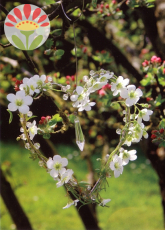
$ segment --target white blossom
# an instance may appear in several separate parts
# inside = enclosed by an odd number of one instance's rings
[[[28,132],[29,130],[30,139],[32,140],[37,133],[37,129],[36,122],[34,119],[33,123],[28,122],[31,124],[28,124],[28,129],[29,127]]]
[[[120,94],[122,98],[125,98],[126,100],[126,105],[129,106],[133,106],[131,105],[136,104],[139,99],[143,94],[141,90],[142,89],[137,88],[139,89],[136,89],[135,85],[130,85],[128,86],[126,87],[128,88],[123,89]]]
[[[38,87],[37,83],[33,80],[33,78],[28,79],[30,78],[24,78],[23,80],[23,84],[22,84],[19,86],[20,90],[23,90],[27,93],[25,94],[32,95],[35,93],[33,92],[39,93],[39,89],[37,89],[37,85]]]
[[[149,121],[150,117],[151,114],[152,116],[153,112],[154,111],[146,109],[142,109],[136,117],[137,118],[138,117],[137,121],[139,122],[137,123],[141,123],[143,118],[144,121]]]
[[[7,97],[7,98],[11,103],[8,104],[8,109],[11,111],[16,111],[18,109],[20,113],[27,114],[29,110],[29,106],[27,105],[31,105],[33,101],[33,98],[32,97],[28,95],[28,96],[25,95],[25,91],[19,91],[15,94],[17,95],[12,94],[8,94]]]
[[[113,159],[110,163],[110,169],[114,171],[114,175],[115,177],[116,178],[120,176],[120,173],[121,175],[123,171],[122,158],[117,155],[114,155]]]
[[[119,153],[121,154],[119,155],[122,159],[122,163],[123,165],[127,165],[129,161],[133,161],[137,159],[136,150],[131,150],[129,151],[125,150]]]
[[[42,76],[36,75],[35,75],[31,78],[35,83],[36,81],[37,87],[38,85],[39,93],[40,91],[43,87],[45,85],[46,75],[40,75]]]
[[[77,200],[73,200],[75,201],[69,203],[64,207],[62,208],[64,209],[68,208],[73,205],[77,206],[78,201],[79,202],[78,198]]]
[[[119,92],[121,96],[121,91],[122,93],[123,89],[125,89],[126,85],[130,84],[129,83],[129,79],[125,79],[121,76],[120,76],[117,78],[115,84],[113,81],[111,84],[111,90],[114,91],[113,94],[113,96],[116,96]]]
[[[64,183],[68,183],[69,180],[72,179],[73,170],[72,169],[68,169],[63,173],[61,174],[61,178],[57,184],[55,185],[58,187],[62,186]]]
[[[100,202],[99,206],[105,206],[109,201],[110,203],[111,199],[103,199],[101,203]]]
[[[86,100],[85,103],[79,104],[77,107],[79,108],[78,111],[84,111],[82,110],[90,111],[91,110],[91,106],[93,106],[97,103],[93,102],[89,102],[91,101],[89,99],[86,103]]]
[[[59,155],[55,155],[52,160],[52,158],[49,158],[46,164],[47,164],[48,169],[50,169],[50,172],[49,172],[51,176],[55,178],[59,176],[58,175],[63,173],[67,170],[63,167],[67,166],[68,162],[69,161],[65,158],[63,158]]]

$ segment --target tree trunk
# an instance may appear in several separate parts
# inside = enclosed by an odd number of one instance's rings
[[[165,226],[165,149],[164,147],[158,148],[159,147],[155,144],[150,141],[152,140],[144,140],[143,142],[145,146],[142,146],[145,148],[143,148],[145,152],[147,157],[151,162],[152,166],[155,170],[159,178],[159,183],[162,200],[163,213],[164,221],[164,228]],[[146,152],[145,150],[146,147]]]
[[[78,202],[76,207],[75,207],[84,225],[86,230],[100,230],[99,226],[98,225],[97,216],[95,216],[96,212],[94,212],[95,208],[96,208],[94,204],[93,203],[93,208],[92,205],[87,205],[80,207],[82,204],[79,202]],[[38,140],[41,144],[41,138],[42,140],[41,151],[43,152],[46,157],[52,157],[58,153],[56,149],[51,141],[52,140],[47,140],[43,141],[42,137],[38,136]],[[75,197],[70,193],[71,198],[74,200],[75,200]]]
[[[32,230],[31,224],[30,223],[27,217],[19,203],[16,196],[15,195],[12,189],[10,184],[6,179],[4,175],[2,170],[0,169],[1,190],[1,195],[3,200],[14,222],[17,227],[17,230]]]

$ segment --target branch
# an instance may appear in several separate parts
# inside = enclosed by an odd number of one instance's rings
[[[7,15],[9,12],[10,11],[7,11],[0,3],[0,10],[3,12]]]
[[[1,46],[4,48],[6,48],[12,45],[11,43],[6,44],[4,45],[0,43],[0,47]]]
[[[29,66],[33,68],[34,72],[38,74],[39,71],[38,70],[33,62],[29,56],[27,52],[27,51],[24,50],[22,51],[25,56],[25,58],[26,58],[29,65]]]
[[[96,28],[92,26],[89,22],[85,20],[80,20],[82,21],[78,21],[78,25],[79,25],[85,28],[86,32],[88,35],[88,37],[93,47],[97,50],[109,49],[113,55],[114,58],[117,64],[121,64],[128,72],[134,76],[137,80],[138,81],[142,80],[142,76],[132,65],[128,60],[126,57],[112,41],[108,39]],[[96,36],[97,34],[97,38],[96,40]]]

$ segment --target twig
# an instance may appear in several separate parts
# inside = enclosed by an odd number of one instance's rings
[[[28,51],[22,50],[23,54],[24,54],[26,59],[27,59],[29,65],[34,69],[35,73],[37,73],[37,75],[39,71],[38,70],[29,56],[27,52]]]
[[[78,81],[77,76],[77,70],[78,72],[77,68],[78,70],[77,65],[77,51],[76,42],[75,31],[74,22],[73,25],[74,39],[75,50],[76,64],[76,86]]]
[[[3,12],[7,15],[9,12],[10,11],[7,11],[0,3],[0,10]]]
[[[0,43],[0,47],[1,46],[4,48],[6,48],[12,45],[11,43],[6,44],[4,45]]]
[[[63,7],[62,0],[61,2],[61,7],[64,14],[66,18],[70,21],[71,21],[73,20],[69,18],[65,12],[65,11]]]

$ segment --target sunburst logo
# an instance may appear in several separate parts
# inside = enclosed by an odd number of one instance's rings
[[[5,33],[7,38],[12,45],[22,50],[33,50],[41,46],[47,39],[49,35],[50,31],[50,23],[48,17],[44,11],[40,8],[34,5],[30,4],[23,4],[25,5],[20,5],[16,7],[12,10],[9,13],[6,18],[4,26]]]

